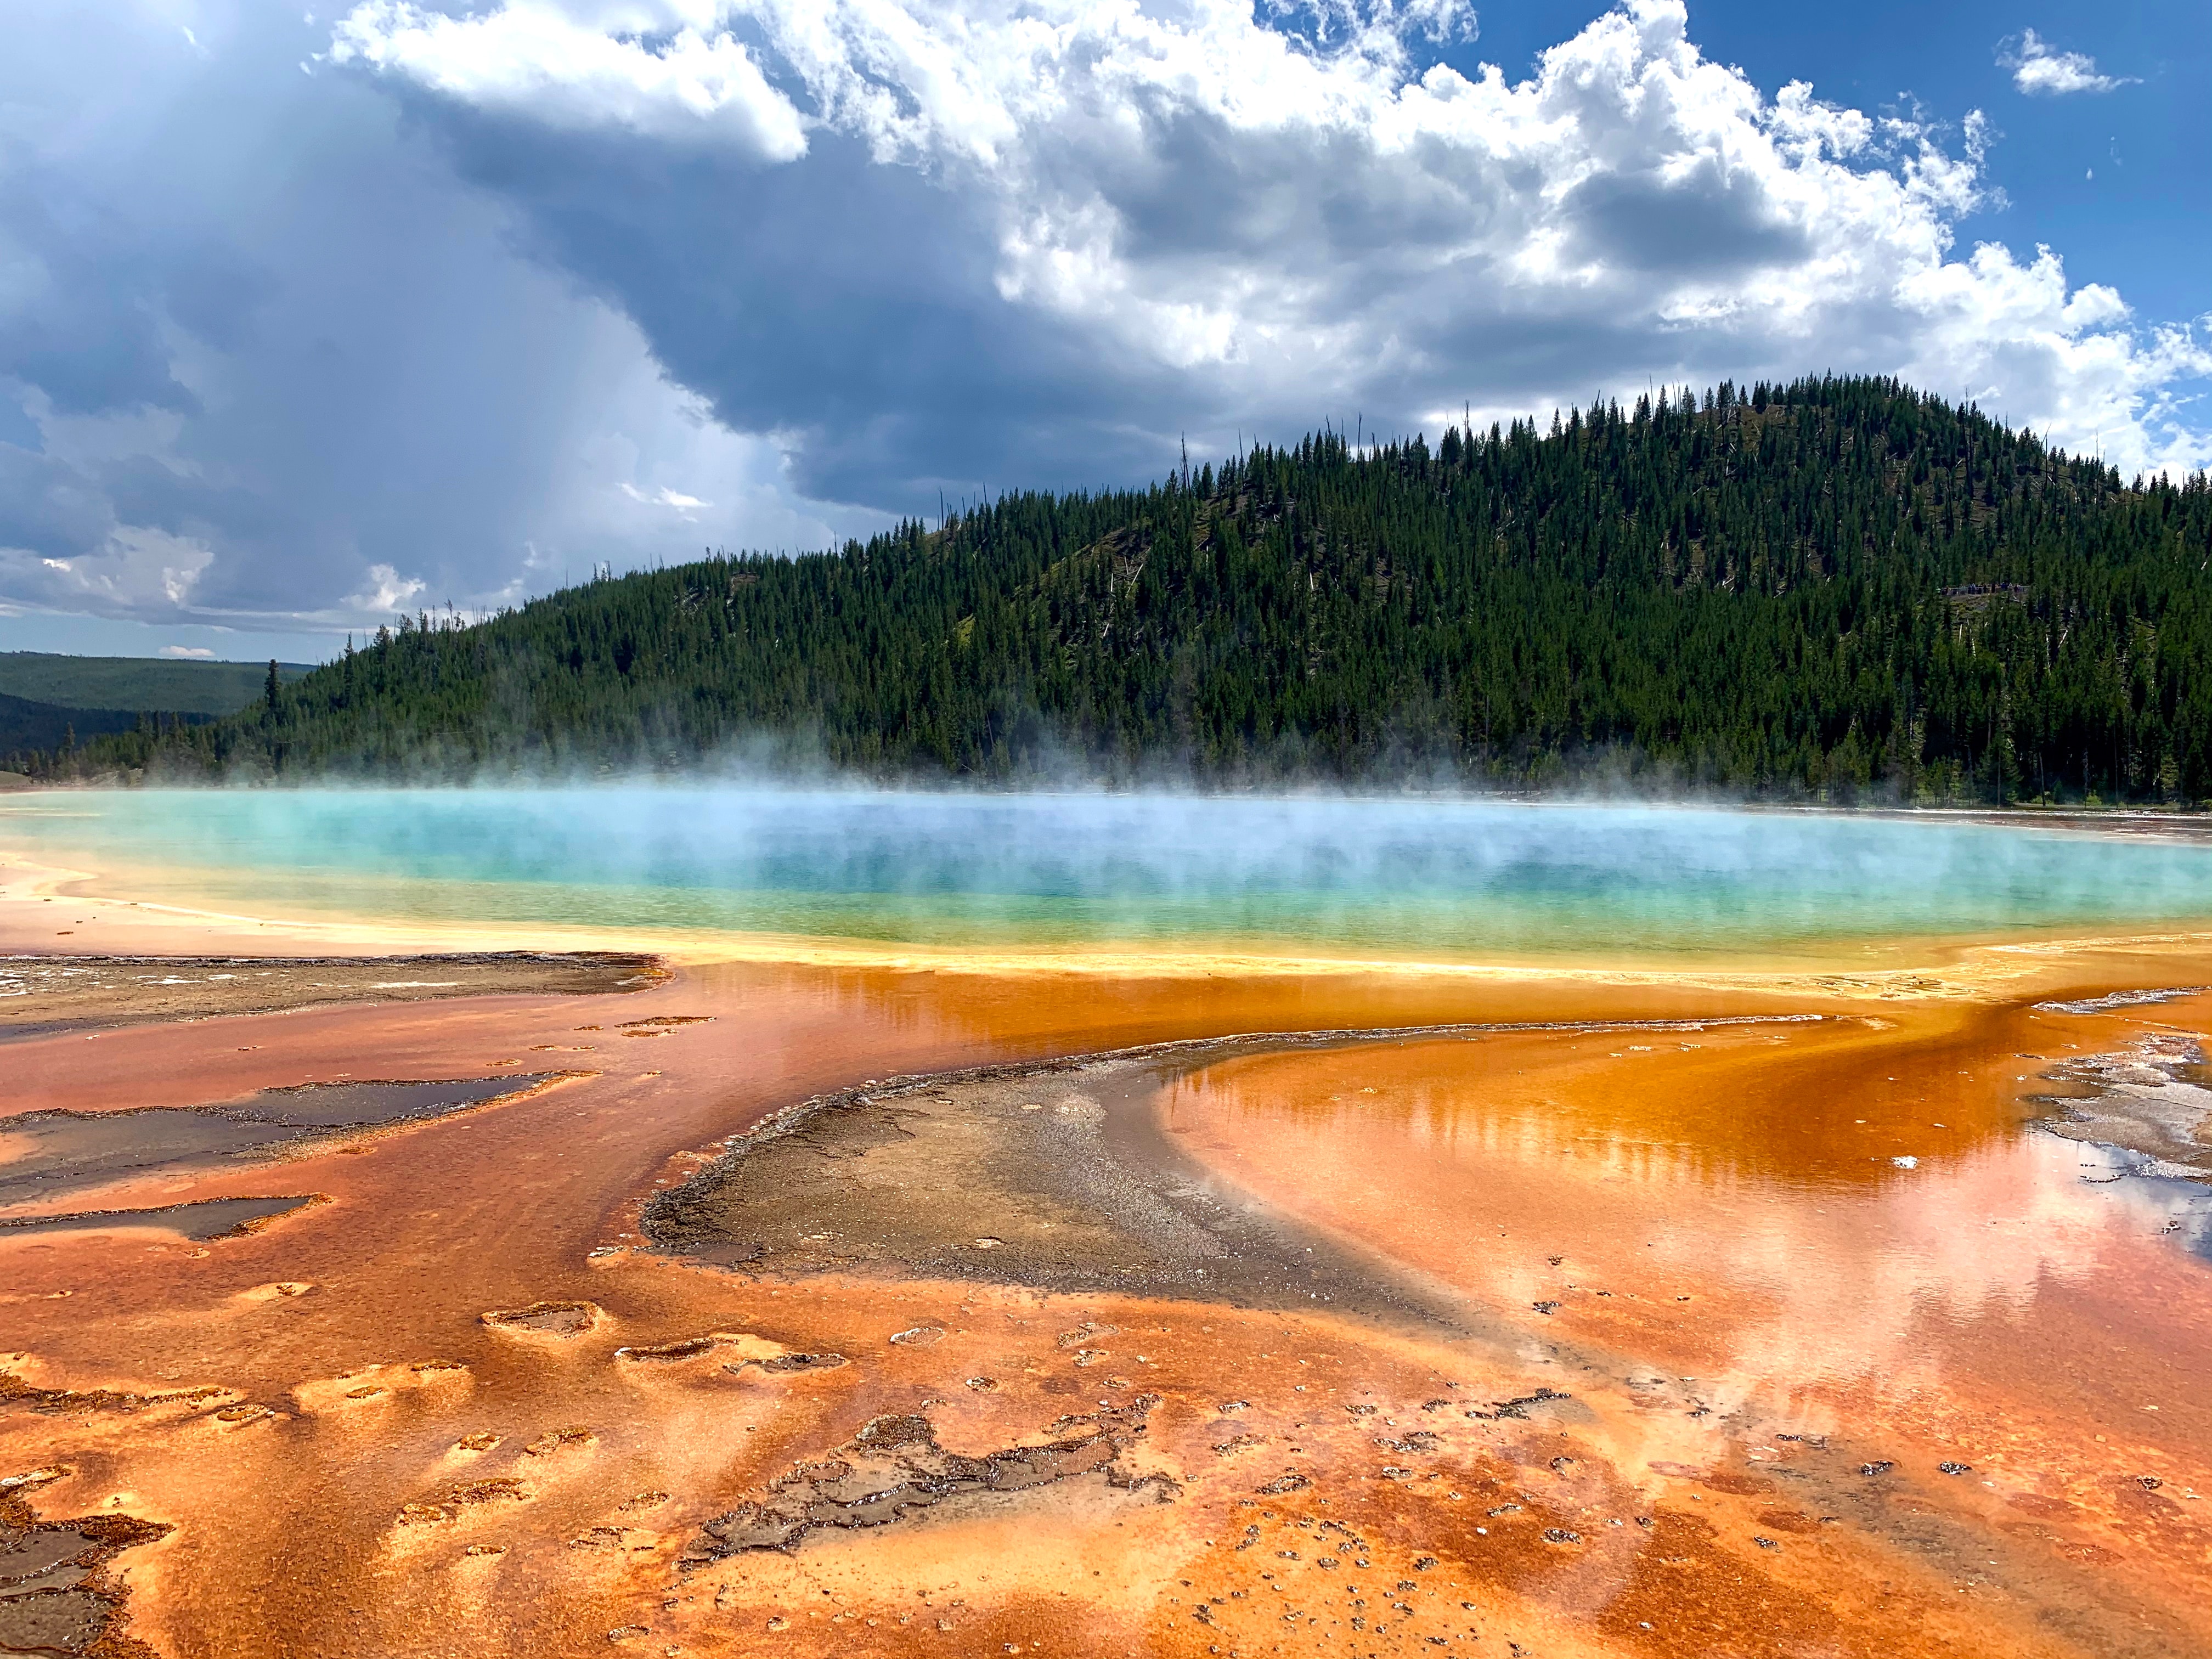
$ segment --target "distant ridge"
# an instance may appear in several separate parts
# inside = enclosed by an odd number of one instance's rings
[[[216,716],[234,714],[263,695],[267,663],[198,659],[86,656],[22,651],[0,651],[0,694],[70,708],[106,710],[155,710]],[[295,680],[312,672],[311,665],[280,664],[280,675]]]
[[[76,746],[103,736],[131,732],[149,717],[135,711],[66,707],[0,694],[0,770],[13,772],[27,768],[40,751],[73,752]],[[207,716],[162,716],[165,720],[182,718],[205,720]]]
[[[212,727],[101,738],[42,776],[441,778],[505,769],[680,768],[739,742],[874,776],[1020,778],[1060,768],[1121,779],[1158,769],[1215,785],[1413,776],[1546,788],[1601,770],[1783,798],[2203,801],[2212,797],[2212,491],[2204,478],[2136,480],[1889,380],[1823,378],[1607,404],[1554,419],[1358,450],[1332,431],[1124,492],[1017,495],[815,556],[719,557],[574,587],[471,627],[419,617]]]

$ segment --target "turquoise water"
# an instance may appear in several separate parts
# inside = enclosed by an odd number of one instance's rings
[[[1214,939],[1472,955],[1601,951],[1789,951],[1863,936],[1978,934],[2212,918],[2212,848],[1972,824],[1692,809],[1389,799],[971,794],[629,786],[456,791],[297,790],[79,793],[0,799],[0,847],[114,875],[109,891],[163,871],[162,889],[264,914],[366,913],[410,920],[487,920],[954,944]]]

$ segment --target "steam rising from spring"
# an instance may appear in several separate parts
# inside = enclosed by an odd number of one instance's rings
[[[968,793],[783,788],[724,783],[424,791],[340,789],[88,793],[27,797],[0,807],[0,842],[27,843],[34,856],[103,868],[191,866],[233,896],[312,909],[700,931],[723,929],[950,944],[1242,939],[1472,955],[1526,951],[1759,950],[1848,938],[2161,922],[2212,916],[2212,847],[1972,823],[1642,805],[1520,805],[1465,799]]]

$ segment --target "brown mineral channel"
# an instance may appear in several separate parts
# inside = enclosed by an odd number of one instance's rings
[[[311,1083],[261,1091],[243,1099],[196,1107],[121,1107],[107,1110],[33,1111],[0,1117],[0,1237],[149,1228],[198,1243],[242,1234],[325,1198],[314,1193],[131,1205],[143,1193],[173,1193],[194,1174],[301,1158],[316,1151],[361,1149],[345,1143],[459,1111],[509,1101],[589,1073],[562,1072],[462,1079]],[[102,1194],[102,1208],[63,1207],[86,1191]]]
[[[520,951],[375,957],[62,955],[47,952],[0,955],[0,1040],[152,1021],[271,1012],[342,1002],[428,1000],[503,993],[584,994],[643,988],[663,980],[666,973],[646,955],[620,952]]]
[[[1977,990],[1664,975],[969,973],[700,961],[653,990],[329,1006],[32,1037],[9,1044],[11,1115],[195,1106],[305,1084],[590,1071],[555,1090],[301,1147],[283,1161],[133,1176],[145,1208],[311,1191],[328,1200],[204,1243],[146,1224],[0,1241],[0,1478],[16,1478],[0,1552],[94,1518],[138,1529],[84,1547],[106,1622],[90,1633],[0,1564],[0,1617],[52,1619],[64,1654],[136,1640],[160,1655],[1047,1654],[2181,1654],[2208,1650],[2204,1274],[2136,1200],[2080,1180],[2077,1146],[2022,1127],[2059,1064],[2195,1022],[2192,1003],[2066,1015],[2028,1004],[2212,980],[2179,941],[2015,953]],[[817,1226],[770,1185],[775,1224],[716,1261],[649,1248],[641,1213],[793,1102],[843,1095],[862,1120],[885,1081],[1237,1033],[1568,1022],[1584,1027],[1193,1053],[1100,1105],[1094,1150],[1122,1173],[1122,1211],[1056,1173],[1045,1120],[1084,1079],[1065,1069],[940,1082],[923,1121],[888,1115],[817,1154],[835,1213]],[[1088,1245],[1058,1251],[1038,1225],[1089,1203]],[[1342,1296],[1322,1304],[1298,1279],[1309,1244]],[[1627,1024],[1747,1017],[1759,1024],[1661,1032]]]

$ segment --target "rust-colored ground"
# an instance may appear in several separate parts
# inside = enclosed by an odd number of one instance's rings
[[[0,1242],[0,1571],[25,1525],[87,1521],[81,1596],[129,1598],[96,1648],[180,1656],[694,1654],[2200,1654],[2212,1650],[2209,1281],[2140,1191],[2086,1185],[2082,1147],[2018,1129],[2045,1063],[2203,1023],[2202,1002],[2054,1016],[2027,1004],[2115,987],[2212,983],[2212,962],[2176,941],[2109,951],[2014,953],[1980,979],[1972,954],[1932,964],[1932,990],[1621,975],[971,974],[692,962],[647,993],[325,1008],[16,1041],[0,1047],[7,1112],[196,1104],[306,1081],[586,1072],[557,1087],[270,1163],[140,1178],[99,1194],[102,1209],[307,1192],[328,1200],[202,1244],[145,1227]],[[639,1206],[767,1110],[868,1079],[1235,1031],[1798,1012],[1838,1018],[1691,1034],[1528,1032],[1232,1059],[1185,1077],[1160,1103],[1167,1131],[1235,1197],[1422,1279],[1460,1312],[1454,1324],[919,1278],[749,1275],[636,1250]]]

